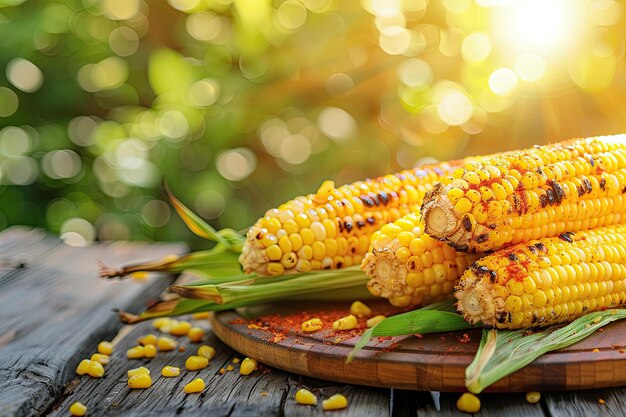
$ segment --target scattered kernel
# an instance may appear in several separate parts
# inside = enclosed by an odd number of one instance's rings
[[[170,351],[175,349],[177,345],[177,343],[174,339],[164,336],[160,337],[159,337],[157,342],[157,346],[160,351]]]
[[[361,318],[370,316],[372,312],[370,308],[362,302],[360,301],[356,301],[354,302],[353,302],[350,308],[350,313],[355,316]]]
[[[237,364],[241,362],[241,359],[239,358],[234,358],[232,361],[232,363]]]
[[[155,345],[151,344],[146,344],[144,347],[144,354],[145,358],[152,358],[156,357],[157,350]]]
[[[98,353],[106,355],[111,355],[113,351],[113,347],[111,343],[107,341],[101,341],[98,345]]]
[[[150,375],[150,370],[142,366],[141,367],[132,369],[127,371],[127,376],[129,379],[134,376],[144,374]]]
[[[233,366],[229,364],[226,369],[227,371],[231,371],[235,369],[234,368]]]
[[[245,358],[242,362],[240,366],[240,374],[243,375],[248,375],[252,373],[257,367],[257,361],[254,359],[249,358]]]
[[[136,359],[145,357],[145,350],[143,346],[135,346],[134,348],[128,349],[126,354],[128,359]]]
[[[595,348],[591,351],[595,353],[595,352],[599,352],[601,351],[597,348]]]
[[[350,330],[356,328],[358,323],[356,317],[353,315],[348,315],[348,316],[341,318],[337,320],[333,323],[333,329],[336,330]]]
[[[176,377],[180,375],[180,368],[172,366],[164,366],[162,369],[162,376],[167,377]]]
[[[140,345],[144,345],[144,346],[149,344],[156,345],[157,341],[157,336],[153,334],[149,334],[148,335],[144,335],[144,336],[139,338],[137,341]]]
[[[601,404],[605,404],[605,400],[601,398],[599,400],[598,398],[598,403]]]
[[[184,391],[189,394],[192,393],[197,393],[203,391],[205,387],[205,385],[204,381],[200,378],[196,378],[184,386]]]
[[[193,320],[197,320],[206,319],[208,318],[210,313],[208,312],[202,312],[198,313],[193,313],[191,317],[192,317]]]
[[[264,397],[269,395],[270,394],[266,391],[261,391],[260,394],[261,396],[265,396]]]
[[[225,374],[226,370],[223,368],[222,367],[219,371],[220,376],[221,375]]]
[[[309,405],[317,405],[317,397],[310,391],[306,389],[302,388],[303,389],[298,390],[295,395],[295,400],[298,404]]]
[[[159,329],[159,331],[162,327],[169,326],[170,326],[171,322],[171,320],[172,319],[164,317],[166,318],[158,318],[154,320],[152,324],[154,328]]]
[[[185,321],[180,321],[174,324],[173,324],[170,330],[170,334],[174,335],[175,336],[186,336],[191,328],[191,324],[189,322]]]
[[[108,355],[101,354],[97,353],[93,353],[90,359],[93,361],[96,361],[102,364],[102,365],[106,365],[109,363],[110,359]]]
[[[149,276],[148,272],[146,271],[138,271],[130,274],[130,277],[135,280],[140,281],[146,281]]]
[[[322,321],[318,318],[313,318],[306,321],[301,324],[301,329],[305,332],[314,332],[319,330],[322,329],[323,325]]]
[[[87,411],[87,407],[83,404],[79,402],[75,402],[70,406],[69,411],[72,416],[75,416],[80,417],[85,415]]]
[[[83,375],[88,373],[89,365],[91,361],[90,359],[83,359],[79,364],[76,369],[76,373],[79,375]]]
[[[193,327],[188,331],[187,335],[189,339],[192,343],[197,343],[201,342],[205,334],[204,330],[202,328],[198,327]]]
[[[540,392],[527,392],[525,396],[527,402],[533,404],[540,402],[541,396]]]
[[[185,362],[185,367],[189,370],[193,371],[203,369],[207,367],[209,362],[208,358],[201,356],[190,356]]]
[[[128,379],[128,387],[132,389],[142,389],[149,388],[152,383],[151,376],[146,373],[138,374],[133,376]]]
[[[94,361],[90,361],[89,366],[87,373],[92,377],[97,378],[101,378],[104,374],[104,370],[103,365],[99,362]]]
[[[367,320],[367,327],[369,328],[373,327],[379,323],[386,318],[384,315],[377,315]]]
[[[322,406],[323,410],[334,410],[343,409],[347,407],[348,403],[347,399],[343,395],[339,394],[335,394],[322,402]]]
[[[480,409],[481,404],[479,399],[476,395],[469,393],[464,393],[457,401],[457,410],[467,413],[477,413]]]
[[[216,353],[215,349],[211,346],[205,345],[203,345],[198,348],[197,353],[198,355],[206,358],[210,360],[214,357]]]

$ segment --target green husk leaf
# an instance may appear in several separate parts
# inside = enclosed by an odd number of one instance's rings
[[[529,364],[538,357],[550,351],[565,348],[587,337],[597,330],[613,321],[626,318],[626,309],[614,309],[602,311],[596,311],[579,318],[566,326],[558,328],[553,327],[530,335],[527,330],[483,330],[483,336],[475,358],[466,370],[466,386],[470,392],[479,393],[494,383]]]
[[[351,362],[356,354],[367,344],[372,337],[385,336],[394,336],[409,335],[419,333],[431,333],[453,331],[467,329],[474,327],[464,320],[462,316],[456,313],[453,299],[448,299],[405,313],[386,318],[375,326],[367,330],[361,337],[348,357],[347,362]]]

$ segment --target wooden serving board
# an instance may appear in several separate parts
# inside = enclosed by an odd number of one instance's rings
[[[331,329],[331,317],[349,314],[349,304],[334,303],[324,304],[283,303],[216,313],[211,319],[214,332],[223,342],[244,355],[255,358],[264,364],[298,374],[346,383],[417,390],[444,391],[466,391],[464,383],[465,368],[472,361],[481,338],[481,330],[455,332],[388,338],[375,338],[347,365],[346,358],[359,338],[356,331],[338,332]],[[617,321],[567,349],[551,352],[488,388],[486,392],[516,392],[568,390],[620,386],[626,385],[626,321]],[[306,335],[299,330],[301,317],[328,317],[323,330]],[[384,304],[371,304],[374,311],[384,309]],[[291,323],[285,323],[284,318],[291,319]],[[360,326],[364,327],[364,320],[359,320]]]

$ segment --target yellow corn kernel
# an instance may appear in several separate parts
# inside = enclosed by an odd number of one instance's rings
[[[317,397],[310,391],[306,389],[302,388],[303,389],[298,390],[295,395],[295,400],[298,404],[309,405],[317,405]]]
[[[337,320],[333,323],[333,329],[336,330],[350,330],[356,328],[358,323],[356,317],[353,315],[348,315],[348,316],[341,318]]]
[[[469,393],[464,393],[457,401],[457,410],[467,413],[477,413],[480,409],[481,404],[479,398],[473,394]]]
[[[101,354],[97,353],[93,353],[90,359],[90,360],[99,362],[100,363],[103,365],[107,365],[109,363],[110,359],[108,355]]]
[[[325,400],[321,402],[323,410],[327,411],[332,410],[337,410],[346,408],[348,405],[348,401],[342,394],[336,394]]]
[[[209,317],[210,313],[211,312],[200,312],[198,313],[193,313],[191,316],[192,319],[195,320],[207,319]]]
[[[321,320],[318,318],[312,318],[302,323],[301,326],[302,331],[307,332],[314,332],[319,330],[323,328],[323,324]]]
[[[525,395],[526,401],[529,403],[534,404],[539,402],[541,397],[541,396],[540,392],[527,392]]]
[[[240,374],[243,375],[248,375],[252,373],[257,367],[257,361],[254,359],[246,357],[241,363],[240,368]]]
[[[209,363],[209,359],[205,357],[201,356],[191,356],[186,359],[185,364],[186,369],[191,370],[189,371],[194,371],[206,368],[207,367]]]
[[[147,271],[138,271],[134,272],[129,275],[131,279],[133,279],[137,281],[144,281],[148,279],[149,275]]]
[[[162,376],[167,377],[176,377],[180,375],[180,368],[172,366],[164,366],[162,369]]]
[[[135,346],[134,348],[128,349],[126,354],[128,359],[136,359],[145,357],[145,350],[143,346]]]
[[[127,371],[127,376],[129,379],[134,376],[144,374],[150,375],[150,371],[149,369],[142,366],[141,367],[132,369]]]
[[[194,327],[190,328],[187,334],[187,335],[189,339],[192,343],[197,343],[201,342],[205,334],[204,330],[202,328],[198,327]]]
[[[76,369],[76,373],[79,375],[83,375],[88,373],[89,365],[91,361],[90,359],[83,359],[79,364]]]
[[[226,369],[227,371],[231,371],[234,370],[234,366],[232,365],[228,365]]]
[[[454,204],[461,198],[464,196],[464,191],[459,188],[452,188],[448,191],[447,195],[451,202]]]
[[[471,212],[473,207],[473,206],[470,200],[464,197],[460,199],[459,199],[455,205],[454,206],[455,211],[460,215]]]
[[[103,365],[99,362],[94,361],[90,361],[87,373],[92,377],[97,378],[101,378],[104,374],[104,369]]]
[[[189,331],[191,327],[190,323],[186,321],[180,321],[171,327],[170,334],[174,335],[175,336],[186,336]]]
[[[148,374],[139,374],[133,376],[129,378],[127,383],[129,388],[134,389],[142,389],[149,388],[152,384],[151,376]]]
[[[276,261],[280,259],[282,255],[282,251],[280,247],[277,244],[269,246],[266,250],[266,252],[267,258],[271,261]]]
[[[205,389],[205,385],[204,381],[200,378],[196,378],[184,386],[184,392],[188,394],[201,392]]]
[[[83,404],[79,402],[75,402],[70,406],[69,411],[72,416],[75,416],[80,417],[85,416],[85,415],[87,411],[87,407]]]
[[[155,319],[152,323],[153,327],[160,330],[163,327],[169,327],[170,323],[171,323],[171,319],[166,317],[162,317],[164,318],[159,318]]]
[[[147,358],[152,358],[156,357],[157,350],[155,345],[151,344],[146,344],[144,347],[144,357]]]
[[[113,347],[111,343],[107,341],[101,341],[98,345],[98,353],[110,356],[113,352]]]
[[[354,302],[353,302],[350,308],[350,313],[355,316],[361,318],[370,316],[372,312],[370,308],[362,302],[360,301],[356,301]]]
[[[241,362],[241,359],[239,358],[234,358],[232,361],[232,363],[237,364]]]
[[[157,336],[153,334],[149,334],[143,336],[136,340],[140,345],[144,345],[144,346],[148,344],[156,345],[157,341]]]
[[[216,352],[216,350],[211,346],[207,345],[203,345],[198,348],[197,352],[198,356],[204,357],[210,360],[215,356]]]
[[[273,262],[267,264],[267,274],[271,276],[278,276],[284,274],[285,269],[283,265],[279,263]]]
[[[174,339],[164,336],[158,338],[157,342],[157,346],[160,351],[170,351],[176,349],[177,343]]]
[[[373,327],[379,323],[386,318],[384,315],[377,315],[367,320],[367,327],[369,328]]]

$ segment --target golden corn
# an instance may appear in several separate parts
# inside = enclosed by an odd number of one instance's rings
[[[146,373],[138,374],[133,376],[129,378],[127,383],[129,388],[134,389],[142,389],[149,388],[152,384],[151,376]]]
[[[349,315],[347,316],[339,319],[334,322],[333,321],[333,326],[332,326],[334,330],[350,330],[356,328],[358,323],[356,317],[353,315]]]
[[[425,194],[442,176],[448,174],[460,161],[427,166],[388,175],[371,180],[357,182],[336,188],[332,181],[325,181],[315,193],[299,197],[269,211],[249,229],[240,259],[244,272],[265,275],[277,275],[323,269],[330,269],[359,264],[369,247],[369,236],[383,225],[393,221],[419,208]]]
[[[155,345],[151,344],[147,344],[144,346],[144,357],[147,358],[155,358],[156,356],[157,350]]]
[[[508,329],[519,329],[571,321],[587,313],[626,305],[626,225],[617,225],[581,232],[561,234],[557,237],[534,240],[503,249],[481,259],[472,265],[462,277],[455,293],[458,300],[457,308],[471,324],[481,322],[484,326]]]
[[[198,355],[206,358],[210,360],[214,357],[216,353],[215,349],[211,346],[205,345],[203,345],[198,348],[197,353]]]
[[[186,369],[193,371],[203,369],[207,367],[209,363],[209,362],[208,358],[201,356],[191,356],[186,359],[185,364]]]
[[[136,341],[141,345],[149,345],[147,344],[156,345],[157,343],[157,336],[153,334],[148,334],[146,335],[141,337]]]
[[[98,353],[110,356],[113,352],[113,347],[111,343],[107,341],[101,341],[98,345],[97,349]]]
[[[202,328],[198,327],[193,327],[188,330],[187,336],[192,343],[197,343],[201,342],[205,334],[204,330]]]
[[[196,378],[184,386],[184,391],[189,394],[192,393],[196,393],[204,391],[205,385],[204,381],[200,378]]]
[[[371,240],[372,249],[365,257],[361,267],[369,276],[368,289],[373,295],[388,298],[391,304],[399,307],[428,304],[450,296],[462,273],[473,261],[479,258],[479,254],[470,254],[456,251],[451,247],[430,237],[423,232],[424,227],[418,211],[407,215],[393,223],[385,226],[373,234]]]
[[[534,404],[539,402],[541,397],[541,396],[540,392],[528,392],[525,394],[525,398],[528,403]]]
[[[100,378],[103,376],[105,371],[103,366],[100,362],[94,361],[90,361],[89,366],[87,372],[90,376],[96,378]]]
[[[142,346],[136,346],[127,350],[126,355],[128,359],[133,359],[144,358],[145,356],[145,348]]]
[[[87,407],[81,403],[79,402],[75,402],[70,406],[69,411],[72,416],[75,416],[80,417],[85,416],[85,415],[87,411]]]
[[[626,198],[623,193],[626,183],[626,135],[613,136],[571,140],[554,144],[505,154],[461,167],[435,187],[425,198],[422,208],[425,224],[425,230],[430,236],[445,240],[460,251],[481,252],[545,237],[556,236],[565,232],[574,232],[623,222],[623,215],[626,211]],[[460,192],[466,196],[454,202]],[[481,195],[480,201],[471,196],[476,193]]]
[[[386,318],[384,315],[377,315],[367,320],[367,327],[369,328],[373,327],[379,323]]]
[[[303,389],[298,390],[295,395],[295,400],[298,404],[309,405],[317,405],[317,397],[310,391],[306,389],[302,388]]]
[[[310,333],[317,331],[323,328],[323,324],[321,320],[318,318],[313,318],[308,320],[307,320],[301,324],[301,327],[302,331]]]
[[[157,342],[157,346],[160,351],[170,351],[176,349],[177,343],[174,339],[164,336],[162,336],[158,338]]]
[[[226,368],[226,371],[230,371],[234,370],[234,366],[229,364]]]
[[[457,410],[467,413],[476,413],[480,410],[481,404],[479,399],[476,395],[469,393],[464,393],[457,401]]]
[[[206,319],[209,317],[210,313],[208,312],[202,312],[198,313],[193,313],[191,317],[192,317],[193,320],[197,320]]]
[[[180,368],[172,366],[164,366],[162,369],[162,376],[167,377],[176,377],[180,375]]]
[[[232,363],[237,364],[241,362],[241,359],[239,358],[234,358],[232,361]]]
[[[103,354],[95,353],[91,356],[90,360],[99,362],[100,363],[103,365],[107,365],[108,364],[110,360],[109,356]]]
[[[369,317],[372,313],[371,309],[361,301],[356,301],[351,304],[350,311],[351,314],[359,318]]]
[[[167,325],[169,328],[172,319],[167,317],[161,317],[163,318],[158,318],[153,321],[152,323],[153,327],[160,330],[162,327],[166,327]]]
[[[240,369],[240,374],[243,375],[248,375],[252,373],[257,367],[258,364],[256,360],[251,358],[246,358],[241,362]]]
[[[326,411],[343,409],[348,406],[348,401],[342,394],[336,394],[327,399],[322,401],[322,408]]]
[[[191,324],[189,322],[185,321],[176,321],[171,327],[169,332],[171,335],[178,336],[186,336],[191,328]]]
[[[128,379],[129,379],[134,376],[142,374],[146,374],[150,375],[150,371],[149,369],[142,366],[141,367],[132,369],[127,371],[127,375]]]
[[[79,375],[83,375],[88,373],[90,362],[91,364],[91,359],[83,359],[79,364],[76,369],[76,373]]]

